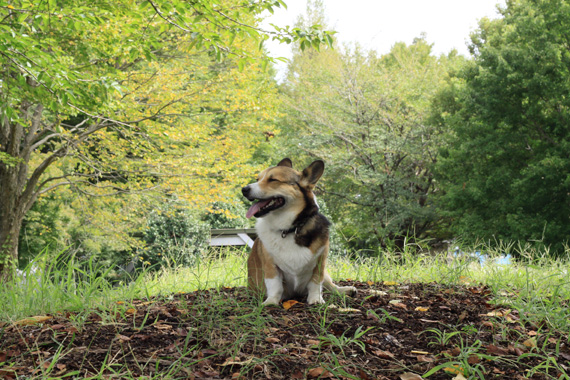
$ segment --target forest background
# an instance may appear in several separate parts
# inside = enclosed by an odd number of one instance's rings
[[[207,246],[210,228],[252,226],[244,217],[247,206],[239,191],[261,169],[290,156],[298,169],[316,158],[326,161],[326,173],[316,192],[323,211],[334,222],[333,255],[351,251],[371,256],[412,243],[426,249],[441,247],[441,242],[456,239],[467,245],[516,241],[544,247],[553,255],[567,255],[570,232],[570,2],[561,0],[510,0],[497,20],[482,19],[471,37],[469,58],[455,53],[433,56],[430,44],[420,36],[411,44],[396,43],[388,54],[335,44],[327,29],[324,3],[315,0],[294,28],[277,28],[270,32],[259,29],[262,13],[284,4],[280,1],[82,1],[0,1],[1,122],[0,151],[0,273],[6,279],[14,266],[23,266],[46,249],[114,270],[105,273],[118,278],[128,264],[140,267],[167,263],[191,265]],[[284,81],[278,84],[262,43],[271,37],[295,46]]]

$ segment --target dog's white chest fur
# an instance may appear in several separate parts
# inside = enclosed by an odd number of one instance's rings
[[[275,264],[280,270],[283,276],[285,296],[292,296],[296,294],[302,295],[306,295],[308,291],[307,286],[311,278],[319,256],[323,253],[324,248],[313,254],[309,248],[300,246],[295,243],[295,233],[290,233],[284,239],[279,231],[275,229],[275,224],[266,222],[263,218],[257,220],[256,229],[261,240],[267,251],[271,256]]]

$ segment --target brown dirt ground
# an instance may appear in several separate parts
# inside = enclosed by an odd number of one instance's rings
[[[326,293],[327,305],[310,307],[304,303],[285,303],[278,307],[259,307],[259,301],[251,298],[243,287],[208,290],[119,304],[114,311],[94,311],[88,314],[63,313],[47,317],[42,321],[26,320],[0,325],[0,379],[57,377],[81,378],[97,375],[101,378],[255,379],[343,379],[382,380],[421,379],[420,375],[443,363],[458,362],[454,368],[451,364],[431,375],[429,379],[469,379],[469,371],[478,370],[485,379],[530,379],[567,378],[570,355],[569,337],[550,330],[546,323],[536,324],[525,323],[517,311],[504,306],[490,304],[490,290],[481,286],[447,286],[436,284],[379,284],[345,281],[340,284],[356,286],[360,292],[353,298],[342,298]],[[559,365],[533,374],[531,370],[548,360]]]

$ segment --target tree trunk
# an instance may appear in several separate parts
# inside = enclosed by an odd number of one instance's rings
[[[24,208],[20,200],[20,193],[17,178],[20,165],[12,167],[0,162],[0,203],[0,282],[5,282],[11,278],[18,262],[18,241],[24,215]]]
[[[0,118],[0,154],[0,188],[0,282],[5,281],[11,278],[18,261],[18,251],[19,235],[24,217],[48,182],[52,185],[46,191],[68,183],[67,181],[53,184],[53,181],[63,177],[50,177],[41,182],[40,180],[49,166],[68,153],[69,148],[82,142],[91,134],[104,127],[104,123],[96,123],[85,128],[74,127],[76,133],[72,141],[60,141],[58,147],[50,152],[37,166],[29,167],[32,153],[45,143],[61,138],[61,134],[54,131],[56,123],[47,126],[42,123],[42,119],[44,108],[41,104],[32,104],[24,102],[18,110],[19,120],[14,122],[6,116]]]
[[[11,122],[7,117],[1,118],[0,133],[0,152],[7,154],[6,161],[0,160],[0,281],[5,281],[11,278],[18,262],[18,251],[19,235],[25,214],[31,204],[31,200],[34,195],[32,191],[35,184],[30,185],[28,181],[28,170],[31,150],[29,149],[32,139],[39,127],[43,106],[35,106],[35,111],[29,106],[22,105],[21,111],[22,119],[30,118],[30,126],[25,128],[18,122]],[[24,190],[32,194],[24,196]]]
[[[18,217],[16,214],[11,219],[7,221],[3,219],[0,225],[0,283],[9,281],[13,276],[14,272],[17,267],[18,259],[18,239],[23,219]]]

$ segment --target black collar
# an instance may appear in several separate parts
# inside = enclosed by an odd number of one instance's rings
[[[301,220],[303,221],[294,223],[292,227],[286,230],[279,230],[277,231],[281,232],[281,236],[282,238],[286,238],[288,234],[292,233],[293,231],[295,234],[295,236],[298,235],[298,231],[303,228],[307,221],[308,220]]]
[[[293,226],[293,227],[290,228],[286,230],[279,230],[280,233],[281,231],[281,236],[282,238],[286,238],[289,233],[295,232],[295,235],[297,235],[298,227]]]

